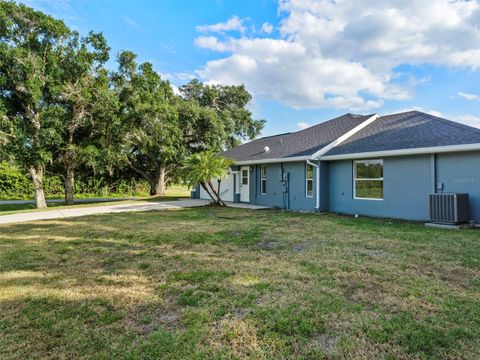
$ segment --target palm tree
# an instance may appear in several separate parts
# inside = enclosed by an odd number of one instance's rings
[[[214,203],[221,206],[226,206],[220,196],[221,179],[226,176],[228,169],[233,163],[233,161],[220,156],[210,151],[205,151],[200,153],[194,154],[187,159],[183,168],[185,177],[190,185],[200,184],[205,191],[211,198]],[[216,190],[213,184],[212,178],[217,178],[217,188]]]

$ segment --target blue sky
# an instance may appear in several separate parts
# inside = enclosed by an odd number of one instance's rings
[[[263,135],[297,130],[347,112],[385,114],[414,108],[480,127],[480,74],[477,69],[480,64],[480,5],[475,1],[454,3],[442,0],[419,2],[385,2],[380,6],[373,0],[350,1],[274,0],[246,1],[212,0],[167,1],[55,0],[27,0],[27,4],[63,20],[71,27],[83,33],[93,30],[103,32],[112,48],[112,55],[121,50],[131,50],[138,54],[139,60],[152,62],[157,70],[177,86],[194,77],[213,83],[244,83],[254,96],[251,109],[256,117],[268,120]],[[113,59],[108,66],[115,67]]]

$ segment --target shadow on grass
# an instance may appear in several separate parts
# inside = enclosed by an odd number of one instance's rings
[[[2,342],[0,358],[78,357],[161,358],[251,357],[294,358],[351,357],[358,353],[367,358],[395,356],[425,358],[440,358],[453,351],[466,357],[478,354],[480,303],[475,280],[480,274],[477,264],[479,245],[473,233],[436,231],[413,225],[405,227],[371,220],[266,211],[258,212],[241,209],[196,208],[177,211],[110,214],[0,226],[0,335]],[[462,289],[458,285],[458,277],[468,278]]]

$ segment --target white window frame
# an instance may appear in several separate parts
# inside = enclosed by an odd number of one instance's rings
[[[383,173],[383,169],[384,163],[383,159],[363,159],[361,160],[357,160],[353,161],[353,198],[357,200],[383,201],[384,199],[384,177],[378,178],[357,178],[356,169],[356,164],[368,161],[377,161],[381,162],[382,166],[382,175]],[[356,194],[356,181],[381,181],[383,189],[382,194],[382,198],[375,198],[357,197]]]
[[[311,165],[307,163],[305,167],[305,196],[309,198],[313,198],[314,196],[314,167]],[[308,193],[308,182],[311,181],[312,185],[312,191],[310,195]],[[308,176],[308,171],[309,167],[311,167],[312,175],[312,176],[310,179]]]
[[[249,177],[248,170],[246,169],[241,169],[240,174],[240,184],[243,185],[241,186],[248,185],[248,180],[249,182],[248,175]],[[247,179],[247,183],[244,183],[243,179]],[[247,175],[245,177],[244,175],[245,171]]]
[[[261,165],[260,168],[260,172],[261,174],[260,179],[261,195],[266,195],[267,176],[267,172],[266,165]]]

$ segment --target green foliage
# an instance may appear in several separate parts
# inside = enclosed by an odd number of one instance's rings
[[[0,200],[19,199],[32,199],[34,192],[33,185],[30,177],[16,167],[6,162],[2,162],[0,165]],[[63,182],[58,176],[46,176],[44,179],[44,185],[45,193],[50,197],[61,197],[63,193]]]
[[[134,179],[122,179],[114,180],[101,177],[89,177],[86,179],[78,179],[75,184],[76,190],[79,197],[98,197],[121,196],[130,197],[147,196],[149,192],[149,185],[143,181]],[[31,180],[27,175],[16,167],[6,162],[0,162],[0,200],[19,199],[32,199],[34,192]],[[50,198],[59,198],[63,197],[63,181],[60,177],[53,175],[44,177],[44,187],[46,196]]]
[[[214,178],[223,178],[226,174],[228,169],[233,163],[233,161],[218,155],[210,151],[205,151],[205,152],[193,154],[185,161],[184,169],[184,175],[186,180],[190,185],[194,185],[203,183],[207,183]]]
[[[116,130],[118,143],[113,145],[118,151],[119,160],[150,183],[152,189],[151,194],[155,195],[165,187],[163,178],[168,167],[170,171],[175,167],[184,155],[181,133],[176,110],[174,105],[175,97],[169,82],[161,79],[150,63],[137,64],[135,60],[136,55],[128,51],[124,51],[118,55],[119,70],[112,74],[112,82],[119,101],[119,119]],[[159,184],[160,189],[156,189]]]
[[[44,166],[53,159],[52,146],[59,143],[59,134],[57,130],[58,121],[63,112],[54,100],[60,79],[59,74],[61,67],[59,54],[62,42],[66,40],[70,32],[63,22],[25,6],[9,2],[0,2],[0,91],[7,116],[2,123],[2,128],[10,127],[13,131],[11,141],[8,142],[9,154],[15,157],[16,161],[27,167],[32,166]]]
[[[112,98],[107,73],[103,68],[104,63],[109,59],[109,48],[102,34],[91,33],[86,37],[82,37],[77,33],[73,31],[61,53],[61,62],[65,64],[60,75],[62,81],[59,90],[59,98],[66,112],[60,125],[60,132],[62,136],[62,142],[57,150],[62,167],[76,168],[79,164],[86,164],[93,167],[100,153],[99,134],[98,128],[103,126],[97,122],[102,122],[106,111],[110,111],[115,102]]]
[[[12,131],[11,127],[9,125],[8,119],[6,115],[6,109],[3,101],[1,97],[0,100],[0,159],[9,155],[4,151],[4,149],[11,135]]]
[[[118,54],[118,71],[110,72],[104,67],[110,56],[110,49],[103,34],[90,32],[86,37],[71,30],[62,22],[22,4],[2,1],[0,5],[0,160],[13,162],[30,176],[4,175],[9,178],[8,192],[2,188],[3,196],[24,196],[31,193],[34,185],[26,186],[25,179],[34,180],[38,207],[43,207],[43,188],[50,195],[59,193],[57,188],[62,184],[68,201],[73,200],[73,191],[105,193],[106,187],[123,188],[132,193],[144,192],[143,185],[148,182],[151,195],[161,194],[167,183],[180,180],[181,165],[190,154],[205,151],[216,153],[258,136],[264,124],[264,120],[254,120],[247,106],[252,98],[244,86],[208,86],[195,79],[180,88],[180,96],[175,95],[169,82],[162,79],[150,63],[137,64],[135,53],[126,50]],[[103,184],[93,186],[89,182],[92,177]]]
[[[225,204],[220,196],[220,191],[221,179],[226,176],[228,169],[234,162],[231,160],[218,155],[211,151],[204,151],[204,152],[192,154],[185,162],[183,168],[183,177],[189,185],[194,186],[199,183],[209,195],[215,204],[225,206]],[[212,182],[213,177],[217,179],[217,187],[216,190]]]
[[[2,162],[0,165],[0,199],[19,198],[24,198],[25,194],[31,196],[33,192],[31,181],[25,175],[16,168],[10,165],[6,162]]]
[[[218,151],[238,145],[241,140],[251,140],[259,134],[264,125],[265,120],[254,120],[250,111],[246,108],[251,99],[250,95],[243,85],[239,86],[205,85],[196,79],[179,88],[182,96],[179,106],[179,114],[185,140],[189,145],[191,151],[196,151],[196,149]]]

